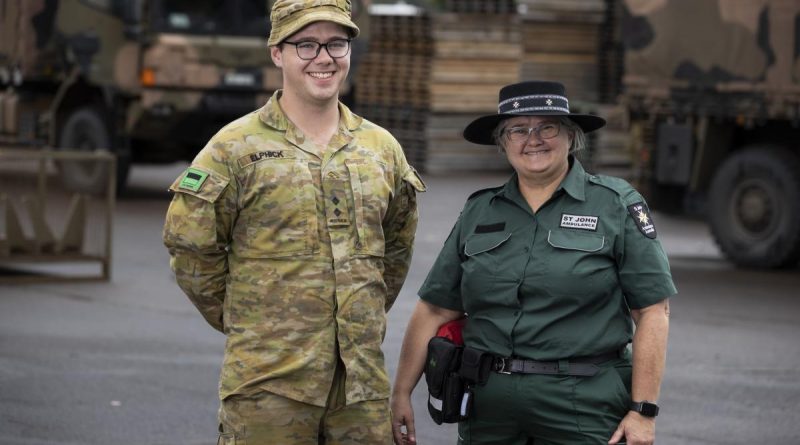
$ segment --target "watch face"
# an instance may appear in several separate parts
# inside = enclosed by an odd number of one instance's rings
[[[659,407],[655,404],[645,402],[641,404],[640,412],[643,416],[654,417],[658,415]]]

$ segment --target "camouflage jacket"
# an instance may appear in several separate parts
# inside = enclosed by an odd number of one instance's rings
[[[212,326],[226,333],[227,339],[220,381],[220,397],[263,390],[317,406],[325,406],[338,356],[346,366],[346,403],[387,398],[390,389],[381,347],[385,332],[386,312],[396,299],[409,268],[417,220],[416,191],[424,191],[424,185],[407,161],[397,141],[384,129],[356,115],[340,103],[340,125],[323,155],[286,117],[277,102],[282,92],[278,90],[264,107],[231,123],[218,132],[170,188],[175,194],[167,214],[164,235],[178,284]]]

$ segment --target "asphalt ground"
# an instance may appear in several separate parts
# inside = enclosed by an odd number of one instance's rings
[[[0,286],[0,445],[75,445],[98,444],[141,445],[213,445],[216,440],[217,380],[225,338],[208,326],[176,286],[160,236],[169,195],[165,190],[184,165],[133,169],[130,189],[117,203],[114,219],[114,252],[111,282],[45,283]],[[800,325],[800,273],[798,269],[770,272],[737,269],[721,257],[702,222],[655,213],[655,223],[668,254],[679,295],[673,299],[669,351],[657,426],[658,445],[709,444],[800,444]],[[415,253],[407,282],[390,316],[384,347],[390,375],[395,373],[401,340],[420,285],[468,195],[475,190],[504,183],[504,174],[425,175],[429,191],[420,196],[420,222]],[[414,398],[420,444],[455,444],[455,427],[434,425],[425,412],[425,384],[419,384]]]

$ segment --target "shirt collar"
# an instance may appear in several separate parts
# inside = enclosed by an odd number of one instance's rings
[[[281,108],[279,104],[279,100],[284,90],[280,89],[275,91],[263,108],[259,112],[259,117],[262,122],[268,126],[281,131],[286,131],[290,126],[290,121]],[[340,120],[340,128],[343,127],[349,131],[353,131],[360,127],[363,121],[363,118],[355,114],[345,105],[339,102]]]
[[[585,189],[587,173],[586,173],[581,164],[574,156],[569,155],[569,161],[570,167],[566,176],[562,181],[557,190],[557,191],[562,189],[576,200],[585,201]]]
[[[569,155],[568,161],[569,165],[568,173],[559,185],[555,192],[556,193],[562,190],[575,199],[581,201],[585,201],[585,187],[587,174],[578,160],[573,155]],[[518,182],[518,176],[516,171],[505,184],[494,193],[492,200],[496,197],[503,197],[514,202],[527,204],[519,189]]]

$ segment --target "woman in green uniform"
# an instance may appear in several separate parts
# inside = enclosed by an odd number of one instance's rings
[[[458,444],[538,445],[627,443],[636,445],[653,443],[660,384],[665,361],[669,313],[668,298],[676,293],[667,261],[646,203],[638,192],[622,179],[589,174],[571,154],[585,146],[585,133],[601,128],[606,122],[598,116],[570,113],[563,85],[552,82],[530,81],[507,86],[500,90],[498,113],[476,119],[463,131],[466,141],[501,147],[515,172],[503,186],[478,191],[470,196],[419,293],[420,299],[410,320],[402,348],[392,399],[394,437],[397,444],[416,444],[410,396],[421,375],[429,341],[443,323],[468,315],[463,334],[466,347],[483,353],[489,363],[487,380],[473,388],[473,402],[467,419],[459,423]]]

